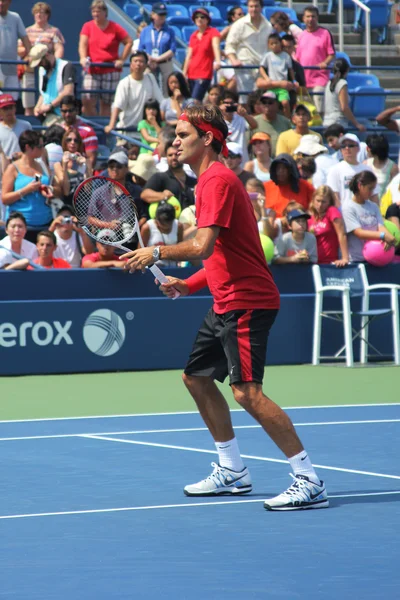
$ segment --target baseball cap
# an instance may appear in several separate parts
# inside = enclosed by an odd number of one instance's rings
[[[229,142],[227,143],[228,153],[234,154],[233,155],[242,157],[243,155],[243,149],[238,143],[234,142]]]
[[[157,2],[152,5],[152,12],[153,12],[158,15],[166,15],[167,13],[167,5],[161,2]]]
[[[12,96],[11,94],[1,94],[0,97],[0,108],[2,108],[8,106],[14,105],[17,103],[16,102]]]
[[[318,137],[314,135],[304,135],[301,139],[299,146],[295,150],[293,154],[297,154],[300,153],[309,156],[314,156],[322,152],[328,152],[327,148],[321,144]]]
[[[102,242],[100,241],[104,241],[113,242],[117,240],[117,237],[114,231],[110,229],[102,229],[97,235],[97,241]]]
[[[355,143],[359,146],[360,146],[360,141],[358,137],[354,134],[350,133],[346,133],[340,138],[339,143],[340,145],[344,145],[343,144],[346,140],[351,141]]]
[[[272,91],[268,91],[261,95],[261,101],[264,98],[268,98],[272,99],[277,100],[277,98],[276,94]]]
[[[304,111],[306,112],[311,116],[310,110],[308,109],[306,105],[302,104],[298,104],[294,109],[292,114],[294,115],[299,113],[300,111]]]
[[[290,223],[294,220],[296,219],[303,218],[307,219],[307,220],[311,218],[310,215],[303,211],[301,210],[295,209],[293,210],[288,212],[286,216],[287,221]]]
[[[110,155],[107,162],[109,163],[112,161],[114,161],[122,165],[127,166],[128,164],[128,157],[126,153],[122,150],[118,150]]]
[[[249,143],[251,144],[255,141],[259,140],[260,141],[270,141],[271,138],[270,137],[267,133],[261,132],[256,132],[251,138]]]
[[[43,58],[49,51],[48,47],[47,45],[38,43],[34,45],[31,49],[29,53],[29,59],[30,67],[34,68],[38,66]]]
[[[193,23],[195,21],[195,17],[197,14],[201,14],[207,17],[210,23],[211,23],[211,17],[209,11],[204,7],[199,7],[194,10],[192,14],[192,19]]]

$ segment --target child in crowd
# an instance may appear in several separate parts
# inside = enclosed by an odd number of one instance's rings
[[[161,246],[177,244],[183,240],[183,224],[179,222],[176,218],[175,208],[167,202],[161,201],[156,212],[155,219],[148,220],[143,226],[141,230],[144,246]],[[160,266],[178,266],[175,261],[158,260],[156,264]]]
[[[150,100],[145,103],[143,113],[143,119],[137,124],[137,129],[141,136],[141,142],[155,149],[158,143],[158,135],[161,131],[164,124],[162,121],[160,106],[158,100]],[[149,153],[153,152],[142,147],[140,150],[140,154]]]
[[[328,186],[324,185],[316,189],[314,193],[309,207],[309,211],[311,215],[309,222],[309,231],[316,236],[318,257],[318,263],[323,264],[333,263],[339,267],[347,265],[349,261],[349,257],[346,232],[342,215],[335,205],[335,195]],[[339,260],[339,247],[341,252],[341,257]]]
[[[270,90],[274,92],[278,100],[282,105],[284,115],[289,119],[291,116],[289,96],[289,91],[298,88],[293,69],[292,60],[288,53],[283,51],[282,42],[278,33],[272,33],[268,39],[268,52],[262,57],[260,68],[260,79],[264,80]]]
[[[68,205],[63,205],[58,211],[56,217],[49,227],[49,231],[54,233],[57,240],[57,248],[54,254],[54,258],[61,258],[68,262],[71,267],[76,268],[80,268],[82,258],[85,254],[93,252],[93,245],[90,239],[79,225],[77,219],[74,215],[72,208]]]
[[[282,236],[283,237],[275,241],[275,256],[273,262],[277,264],[304,263],[318,263],[317,245],[315,236],[307,231],[307,223],[311,216],[301,210],[294,209],[288,212],[286,216],[290,231]]]

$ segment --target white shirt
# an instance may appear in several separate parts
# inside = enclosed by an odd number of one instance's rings
[[[79,268],[81,265],[81,261],[82,257],[78,246],[77,239],[77,235],[75,231],[72,234],[71,238],[66,240],[61,238],[59,234],[56,229],[55,233],[57,240],[57,247],[54,253],[54,258],[61,258],[65,260],[74,268]]]
[[[272,25],[265,17],[261,15],[261,22],[258,29],[252,24],[250,16],[246,15],[232,24],[229,31],[226,41],[225,51],[225,55],[235,54],[237,58],[246,64],[253,65],[259,65],[261,60],[267,49],[267,41],[269,36],[273,31]]]
[[[166,157],[161,157],[156,165],[156,167],[157,171],[162,173],[167,171],[169,169],[168,162]],[[197,178],[195,173],[192,170],[188,164],[184,163],[183,165],[183,169],[187,176],[191,177],[195,179]]]
[[[349,188],[350,181],[356,174],[366,170],[372,172],[372,169],[368,165],[362,164],[352,165],[343,160],[339,163],[331,168],[328,174],[327,184],[334,192],[338,193],[342,208],[346,203],[351,201],[353,195]],[[379,185],[374,190],[373,194],[379,194]]]
[[[20,256],[33,260],[39,256],[37,250],[36,245],[24,239],[22,240]],[[7,236],[0,241],[0,246],[8,250],[11,250],[11,240],[9,236]],[[14,258],[12,262],[18,259]]]
[[[236,142],[242,147],[243,151],[242,160],[241,165],[243,166],[249,159],[247,147],[246,132],[249,128],[249,126],[246,120],[235,112],[233,114],[233,118],[231,122],[225,120],[226,126],[227,124],[229,130],[229,134],[227,138],[227,142]]]
[[[316,172],[312,178],[312,183],[315,189],[322,185],[326,185],[328,176],[330,170],[334,165],[338,164],[338,160],[336,155],[320,154],[315,157],[315,163],[317,168]]]
[[[151,99],[156,100],[161,104],[164,98],[155,78],[153,74],[144,74],[142,80],[136,80],[130,75],[122,79],[118,84],[115,95],[113,107],[119,108],[121,112],[119,116],[118,127],[136,127],[139,122],[143,117],[143,111],[145,103]]]

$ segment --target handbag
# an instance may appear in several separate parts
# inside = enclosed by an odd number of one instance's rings
[[[309,92],[305,92],[301,90],[297,97],[297,104],[301,104],[305,106],[311,114],[311,118],[307,125],[311,126],[322,126],[323,122],[322,118],[313,102]]]

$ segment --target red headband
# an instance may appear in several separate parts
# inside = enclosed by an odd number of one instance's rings
[[[223,133],[218,129],[214,127],[209,123],[203,120],[199,123],[195,123],[197,128],[204,132],[211,132],[216,140],[222,144],[222,155],[227,158],[228,155],[228,150],[225,138]],[[179,120],[190,123],[189,119],[186,113],[182,113],[179,118]]]

